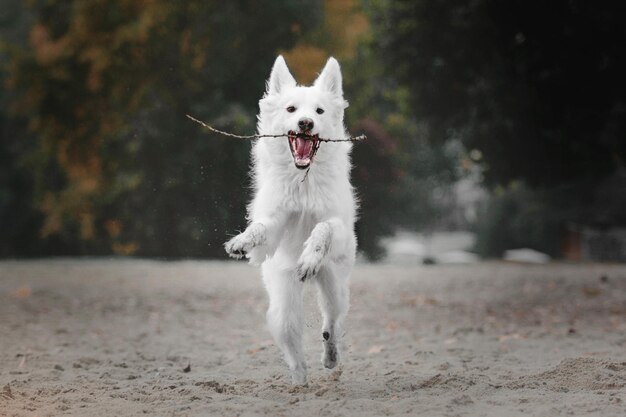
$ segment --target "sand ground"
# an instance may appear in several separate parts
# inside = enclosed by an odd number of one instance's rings
[[[237,262],[58,259],[50,260],[0,262],[0,416],[268,416],[373,416],[396,415],[445,416],[626,416],[626,266],[595,264],[551,264],[542,266],[490,263],[467,266],[422,266],[358,265],[352,279],[352,307],[348,317],[342,366],[336,371],[324,370],[319,361],[321,350],[320,320],[313,286],[307,287],[305,340],[310,380],[308,386],[292,388],[277,348],[273,344],[263,322],[267,301],[257,269]]]

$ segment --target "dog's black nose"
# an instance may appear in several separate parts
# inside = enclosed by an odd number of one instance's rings
[[[298,125],[300,129],[304,132],[307,132],[313,129],[314,125],[314,123],[312,119],[308,118],[303,118],[298,121]]]

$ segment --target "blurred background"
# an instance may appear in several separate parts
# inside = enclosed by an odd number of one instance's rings
[[[540,262],[548,259],[626,261],[626,3],[602,1],[388,0],[171,1],[167,0],[0,0],[0,257],[107,255],[170,258],[225,258],[221,243],[245,225],[245,206],[250,198],[249,163],[250,143],[210,134],[184,117],[187,113],[219,128],[241,134],[253,133],[258,102],[275,56],[282,53],[299,82],[310,83],[331,54],[343,64],[345,96],[351,102],[345,119],[351,134],[367,134],[369,141],[355,145],[353,178],[362,206],[357,231],[363,258],[451,263],[501,257]]]

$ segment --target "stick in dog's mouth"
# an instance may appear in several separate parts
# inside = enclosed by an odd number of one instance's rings
[[[288,138],[295,165],[298,169],[305,169],[309,167],[313,160],[319,146],[319,138],[318,134],[312,135],[306,132],[302,132],[288,131]]]

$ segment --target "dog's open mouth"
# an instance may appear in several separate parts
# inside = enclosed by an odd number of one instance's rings
[[[288,131],[288,138],[290,147],[296,167],[300,169],[304,169],[308,168],[313,160],[319,146],[319,137],[317,134],[313,135],[307,132],[302,132]]]

